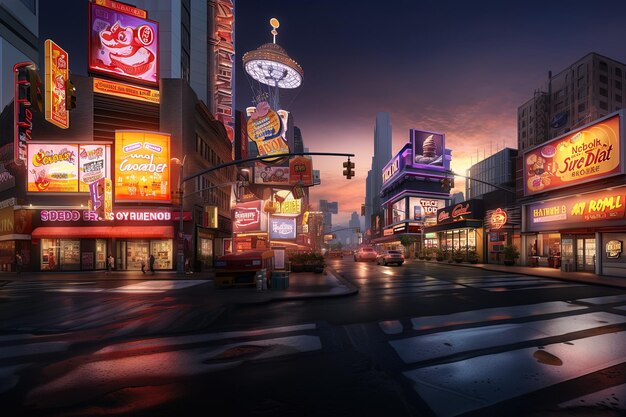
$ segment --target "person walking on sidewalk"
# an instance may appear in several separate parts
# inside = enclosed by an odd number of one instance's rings
[[[114,266],[114,258],[111,253],[109,255],[107,258],[107,273],[111,273],[112,270]]]
[[[155,258],[153,254],[150,254],[149,261],[149,266],[151,274],[154,275],[155,272],[154,267],[155,262]]]
[[[141,260],[141,270],[143,274],[147,273],[145,272],[146,262],[145,258],[142,257]]]
[[[16,254],[16,273],[19,275],[21,272],[23,263],[23,259],[20,252],[18,251]]]

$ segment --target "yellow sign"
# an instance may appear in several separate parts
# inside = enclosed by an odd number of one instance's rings
[[[218,207],[216,206],[205,206],[205,222],[204,226],[208,228],[218,229]]]
[[[276,214],[292,214],[299,215],[301,212],[301,199],[295,199],[291,200],[287,200],[283,201],[280,205],[280,210]]]
[[[134,202],[138,201],[145,202],[170,202],[170,135],[166,133],[138,131],[123,131],[117,130],[115,134],[115,176],[116,180],[115,189],[115,202]]]
[[[124,83],[94,78],[93,81],[93,87],[94,93],[99,93],[134,100],[158,104],[160,103],[160,93],[158,90],[136,86]]]
[[[69,58],[67,53],[49,38],[45,43],[45,120],[61,128],[66,129],[69,127],[69,113],[66,109],[66,82],[68,78]]]
[[[621,173],[620,156],[620,116],[616,115],[549,143],[528,152],[524,156],[525,195],[527,195],[565,187]]]

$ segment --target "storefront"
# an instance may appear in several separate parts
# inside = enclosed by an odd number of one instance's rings
[[[482,200],[469,200],[458,204],[438,210],[437,215],[437,225],[425,228],[426,234],[436,233],[437,237],[437,248],[441,249],[446,255],[451,256],[458,254],[462,258],[467,259],[470,254],[476,253],[479,262],[484,262],[483,251],[484,234],[483,227],[483,221],[484,213]]]
[[[523,224],[522,231],[522,262],[526,265],[559,268],[565,271],[578,271],[599,274],[626,277],[626,262],[623,258],[621,250],[626,231],[626,189],[624,185],[625,164],[621,162],[625,157],[623,112],[620,111],[528,151],[524,155],[524,193],[526,198],[522,207]]]
[[[520,208],[515,206],[507,206],[486,210],[483,224],[486,240],[485,262],[493,264],[504,264],[504,247],[510,244],[520,249],[521,215]]]
[[[554,199],[527,205],[524,209],[526,219],[524,241],[529,265],[560,268],[565,271],[578,271],[595,273],[605,275],[626,276],[626,264],[621,253],[621,244],[626,236],[626,187],[617,187],[610,190],[605,190]]]
[[[92,211],[84,210],[52,209],[48,210],[29,210],[32,214],[34,228],[32,232],[33,261],[31,265],[34,270],[49,271],[85,271],[106,269],[106,258],[111,253],[115,259],[115,268],[119,270],[140,270],[143,259],[147,263],[151,253],[155,258],[154,270],[172,270],[174,266],[174,228],[170,209],[155,209],[127,208],[114,211],[115,220],[101,221]]]

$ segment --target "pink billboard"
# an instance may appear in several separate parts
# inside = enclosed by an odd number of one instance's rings
[[[145,83],[157,84],[159,80],[158,51],[158,23],[116,10],[103,7],[91,2],[90,9],[89,70],[115,77]]]

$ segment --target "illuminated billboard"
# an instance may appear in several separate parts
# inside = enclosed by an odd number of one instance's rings
[[[91,2],[90,7],[89,50],[89,71],[106,74],[112,77],[153,84],[158,84],[159,80],[158,31],[158,23],[117,10],[104,7]]]
[[[446,200],[429,198],[409,197],[409,214],[413,221],[423,222],[427,225],[435,225],[437,222],[437,211],[446,206]]]
[[[259,156],[289,153],[288,145],[281,135],[283,128],[282,120],[278,113],[271,109],[267,102],[260,102],[256,108],[250,108],[249,119],[247,123],[247,132],[249,139],[255,142],[257,146]]]
[[[170,202],[170,135],[166,133],[141,131],[126,131],[116,130],[115,135],[115,202]]]
[[[592,227],[588,222],[593,222],[593,227],[609,226],[618,224],[625,225],[626,201],[626,188],[619,188],[610,191],[606,190],[577,196],[566,197],[549,201],[526,205],[527,231],[561,230],[565,228]]]
[[[302,156],[291,157],[289,162],[290,178],[290,184],[294,185],[296,184],[300,184],[304,186],[309,186],[313,185],[313,166],[311,157]]]
[[[296,239],[296,218],[278,218],[270,217],[270,239],[277,240]]]
[[[544,144],[539,147],[524,153],[524,194],[529,195],[579,184],[598,179],[622,173],[620,141],[620,114],[612,116]]]
[[[442,167],[444,166],[445,135],[440,133],[411,129],[410,132],[413,150],[413,165],[416,166],[422,165]]]
[[[277,167],[263,164],[259,163],[256,163],[254,169],[254,183],[264,185],[290,185],[289,167]]]
[[[261,200],[256,200],[254,201],[246,202],[237,204],[234,208],[232,217],[233,221],[233,233],[253,232],[262,230]]]
[[[159,90],[122,83],[113,81],[94,78],[93,81],[93,89],[94,93],[104,94],[132,100],[140,101],[157,104],[160,104],[160,94]]]
[[[66,82],[68,78],[69,64],[69,60],[67,52],[49,39],[45,41],[45,119],[59,127],[65,129],[69,127],[69,113],[66,109]]]
[[[110,178],[110,145],[93,143],[86,144],[28,143],[28,172],[27,191],[37,193],[56,193],[89,192],[89,185],[103,178]]]
[[[217,120],[223,123],[231,143],[234,139],[234,119],[233,92],[235,60],[234,37],[234,0],[216,0],[214,3],[214,20],[215,33],[214,54],[216,65],[215,77],[212,76],[214,85],[215,116]]]

